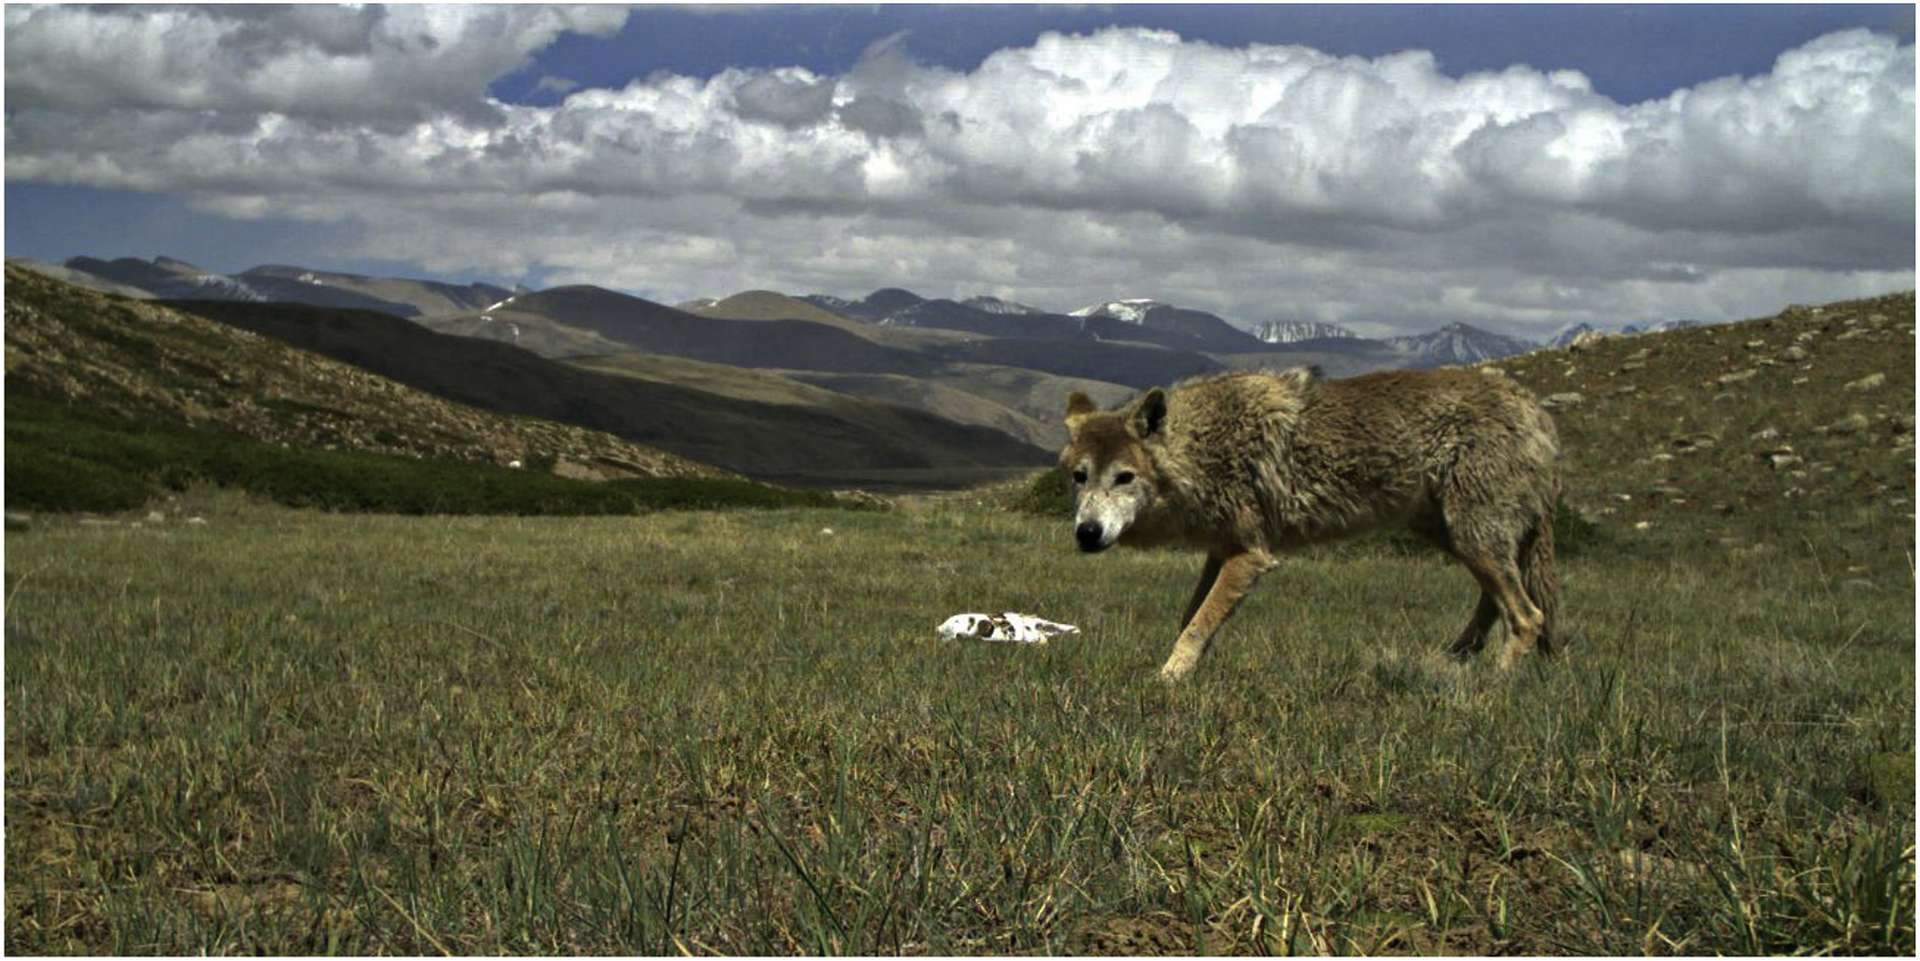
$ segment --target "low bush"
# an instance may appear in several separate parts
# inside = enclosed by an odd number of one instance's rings
[[[105,512],[138,508],[164,489],[178,490],[197,482],[245,490],[286,505],[336,511],[411,514],[615,515],[655,510],[848,506],[828,492],[783,489],[735,478],[655,478],[593,482],[489,465],[362,452],[288,448],[229,434],[125,421],[30,397],[9,396],[6,423],[6,506],[28,510]]]

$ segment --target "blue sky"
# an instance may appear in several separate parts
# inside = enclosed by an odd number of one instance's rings
[[[1860,26],[1913,40],[1914,10],[1910,5],[1824,5],[1734,4],[1546,6],[1510,5],[1267,5],[1145,4],[1072,6],[803,6],[753,10],[724,17],[672,8],[640,8],[613,37],[565,36],[534,58],[533,64],[490,85],[494,96],[517,102],[553,102],[555,95],[532,91],[540,76],[559,75],[588,86],[618,86],[658,69],[705,78],[727,67],[804,66],[821,73],[844,73],[872,43],[898,34],[916,62],[969,71],[995,50],[1028,44],[1043,31],[1087,32],[1108,26],[1142,26],[1220,45],[1302,44],[1333,54],[1373,57],[1408,49],[1432,49],[1448,74],[1496,70],[1515,64],[1583,70],[1599,92],[1626,103],[1643,100],[1714,77],[1763,73],[1780,52],[1832,31]]]
[[[1913,284],[1913,8],[1909,6],[879,6],[704,8],[37,8],[7,7],[6,251],[9,256],[174,256],[227,272],[263,263],[531,284],[593,282],[668,301],[759,287],[854,296],[887,285],[939,296],[990,293],[1060,310],[1115,296],[1156,296],[1251,322],[1278,317],[1338,321],[1382,333],[1457,320],[1533,335],[1564,323],[1742,315]]]

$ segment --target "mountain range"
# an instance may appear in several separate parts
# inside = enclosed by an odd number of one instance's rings
[[[1059,313],[988,295],[960,299],[926,298],[902,288],[882,288],[857,301],[818,293],[797,296],[762,290],[690,301],[668,308],[688,314],[734,320],[805,320],[851,330],[863,325],[945,331],[1022,340],[1116,341],[1212,354],[1260,354],[1303,345],[1361,358],[1367,367],[1419,367],[1478,362],[1547,347],[1564,346],[1593,326],[1574,324],[1539,342],[1457,323],[1423,334],[1368,339],[1336,323],[1272,319],[1244,328],[1214,314],[1146,298],[1115,299]],[[537,292],[482,283],[460,285],[425,279],[377,277],[283,265],[263,265],[226,276],[180,260],[162,256],[152,259],[75,257],[58,266],[15,259],[21,266],[110,293],[158,298],[280,302],[376,310],[409,318],[467,316],[476,325],[488,317],[512,337],[514,298]],[[1698,323],[1688,319],[1623,324],[1616,332],[1624,335],[1680,329]],[[478,327],[468,333],[494,336]]]
[[[858,299],[757,290],[669,305],[586,284],[536,290],[269,265],[223,275],[174,258],[75,258],[59,266],[12,259],[8,264],[114,296],[149,300],[332,358],[451,401],[514,416],[532,416],[592,430],[749,476],[810,482],[1020,468],[1046,461],[1065,437],[1059,416],[1069,392],[1080,391],[1111,407],[1145,387],[1218,371],[1314,364],[1336,377],[1377,369],[1478,363],[1538,349],[1534,342],[1457,323],[1420,335],[1368,338],[1335,324],[1271,319],[1250,332],[1210,312],[1144,298],[1118,298],[1060,314],[998,297],[928,298],[902,288],[884,288]],[[1583,326],[1559,332],[1562,344],[1586,331]]]

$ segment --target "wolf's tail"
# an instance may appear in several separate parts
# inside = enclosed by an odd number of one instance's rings
[[[1553,521],[1558,499],[1554,496],[1548,499],[1521,551],[1519,563],[1524,589],[1544,618],[1536,647],[1541,654],[1552,654],[1556,629],[1560,590],[1553,534]]]

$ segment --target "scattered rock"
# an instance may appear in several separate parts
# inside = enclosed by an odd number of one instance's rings
[[[1866,430],[1870,427],[1870,421],[1863,413],[1855,412],[1844,418],[1824,428],[1830,433],[1844,435]]]
[[[1882,373],[1875,373],[1846,384],[1845,389],[1855,391],[1869,391],[1877,389],[1885,385],[1887,377]]]
[[[204,525],[208,522],[204,517],[198,516],[191,516],[186,519],[185,523],[192,525]]]
[[[1550,409],[1578,405],[1584,401],[1583,395],[1576,392],[1564,392],[1550,395],[1542,400],[1542,406]]]
[[[1749,350],[1756,350],[1765,348],[1767,346],[1765,341],[1761,339],[1755,339],[1745,342],[1744,347]]]
[[[1675,455],[1665,452],[1659,452],[1652,455],[1651,461],[1658,463],[1669,462],[1675,460]]]
[[[1809,355],[1805,348],[1795,345],[1789,347],[1781,353],[1781,360],[1792,362],[1797,362],[1805,360]]]
[[[1750,436],[1750,440],[1756,442],[1763,442],[1775,440],[1780,437],[1780,433],[1776,428],[1770,427],[1766,427]]]
[[[552,468],[552,473],[556,476],[573,479],[595,481],[607,479],[602,472],[590,466],[582,464],[567,458],[557,458]]]
[[[1754,369],[1745,369],[1722,375],[1715,380],[1720,385],[1729,385],[1746,381],[1757,375],[1758,371]]]
[[[1792,454],[1776,453],[1767,455],[1767,458],[1775,470],[1782,470],[1801,463],[1801,458]]]
[[[820,535],[825,536],[835,536],[835,531],[829,527],[823,527],[819,532]]]
[[[1614,392],[1617,395],[1629,395],[1637,393],[1639,389],[1637,385],[1628,384],[1617,388]]]
[[[165,522],[165,515],[159,511],[150,511],[145,518],[146,523],[159,524]]]
[[[1652,526],[1650,521],[1642,520],[1633,525],[1635,530],[1648,530]]]
[[[1581,352],[1605,340],[1610,339],[1613,335],[1597,330],[1589,330],[1578,335],[1569,344],[1567,349],[1571,352]]]

